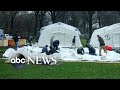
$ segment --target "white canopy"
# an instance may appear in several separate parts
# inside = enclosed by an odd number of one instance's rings
[[[72,26],[59,22],[57,23],[55,23],[41,28],[40,32],[40,36],[38,41],[38,45],[41,47],[44,47],[46,45],[50,45],[50,39],[54,36],[55,36],[54,39],[55,40],[59,40],[60,42],[60,46],[63,47],[71,47],[72,45],[72,40],[75,35],[76,37],[76,45],[77,47],[81,47],[82,45],[81,46],[80,35],[81,34],[80,31],[78,29]]]
[[[120,23],[116,23],[118,24],[115,24],[101,28],[94,31],[91,37],[90,44],[94,46],[95,47],[99,47],[99,43],[97,37],[97,35],[100,35],[104,40],[106,45],[112,46],[114,48],[120,47]]]

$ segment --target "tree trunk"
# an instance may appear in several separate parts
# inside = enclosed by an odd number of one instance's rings
[[[56,23],[56,16],[54,11],[52,14],[52,22],[55,23]]]
[[[90,21],[89,24],[89,38],[91,38],[92,32],[92,21]]]
[[[83,21],[83,27],[84,35],[86,32],[86,23],[87,22]]]
[[[38,27],[38,17],[39,11],[35,11],[35,25],[34,36],[36,39]]]
[[[98,21],[99,19],[99,28],[103,27],[102,26],[101,23],[101,19],[99,15]]]
[[[28,29],[28,39],[30,35],[30,29]]]
[[[97,12],[97,16],[99,23],[99,28],[101,28],[102,27],[101,22],[101,12],[99,11]]]
[[[89,38],[91,38],[92,32],[92,16],[94,15],[90,13],[89,16]]]
[[[15,32],[13,29],[13,23],[14,17],[12,15],[11,19],[10,28],[10,35],[11,35],[13,31]]]
[[[43,22],[44,16],[46,12],[47,11],[41,11],[39,17],[39,25],[40,27],[38,28],[42,28],[43,26]]]

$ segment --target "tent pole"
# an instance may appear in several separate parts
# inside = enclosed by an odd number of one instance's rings
[[[120,33],[118,33],[119,37],[119,51],[120,49]]]
[[[112,35],[112,44],[114,48],[113,38],[114,32]]]

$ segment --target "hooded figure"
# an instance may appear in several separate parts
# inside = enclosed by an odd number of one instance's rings
[[[51,47],[50,45],[50,49],[48,53],[46,54],[48,55],[56,53],[60,53],[59,52],[55,50],[57,49]]]
[[[79,54],[83,55],[84,54],[84,50],[83,47],[79,47],[77,50],[77,54]]]
[[[87,43],[86,47],[88,48],[90,56],[91,55],[97,55],[95,54],[96,52],[95,48],[91,45],[88,45]]]
[[[58,50],[59,42],[60,44],[59,40],[55,40],[53,43],[53,47],[57,50]]]
[[[46,46],[42,48],[42,52],[40,53],[46,53],[47,55],[48,51],[48,45],[46,45]]]

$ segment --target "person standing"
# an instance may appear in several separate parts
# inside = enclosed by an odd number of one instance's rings
[[[18,32],[16,32],[13,37],[15,44],[15,48],[17,51],[18,47],[18,40],[19,40],[18,36]]]
[[[30,35],[29,40],[30,46],[32,46],[33,37],[31,36]]]
[[[75,46],[76,49],[75,41],[76,42],[75,38],[76,40],[76,36],[74,36],[74,38],[72,40],[72,46],[71,47]]]
[[[103,55],[101,53],[102,48],[107,55],[106,47],[105,49],[105,43],[103,39],[103,38],[98,35],[97,36],[100,46],[99,44],[100,48],[99,46],[99,56]]]

